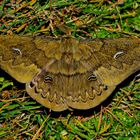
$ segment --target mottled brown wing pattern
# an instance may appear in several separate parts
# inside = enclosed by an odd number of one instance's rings
[[[0,36],[0,67],[20,82],[26,83],[26,89],[29,95],[43,105],[55,111],[61,111],[65,110],[69,108],[82,109],[88,109],[96,106],[106,99],[113,91],[119,83],[126,79],[129,76],[140,69],[140,39],[129,38],[109,39],[78,40],[71,37],[68,37],[56,39],[43,36]]]
[[[8,36],[4,35],[3,37],[1,34],[0,39],[0,67],[8,73],[18,81],[24,83],[31,81],[36,74],[41,72],[41,69],[49,62],[49,58],[47,57],[45,53],[43,43],[41,46],[39,43],[39,40],[42,38],[38,38],[34,41],[34,37],[24,36],[16,36],[18,35],[12,36]],[[49,44],[48,46],[49,41],[46,40],[45,45],[46,45],[45,49],[49,48]],[[38,43],[40,46],[37,45],[36,44],[36,40],[38,41]]]

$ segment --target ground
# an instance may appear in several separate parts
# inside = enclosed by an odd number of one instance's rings
[[[83,139],[90,140],[92,139],[103,140],[107,139],[112,140],[127,140],[129,139],[136,140],[140,139],[140,78],[134,79],[134,76],[125,81],[103,104],[93,109],[85,111],[68,111],[57,113],[51,111],[42,106],[28,96],[24,89],[24,85],[18,83],[7,74],[1,70],[0,75],[0,139],[5,140],[21,140],[25,139],[40,140],[48,139],[53,140],[78,140]],[[130,37],[140,37],[140,0],[63,0],[25,0],[27,1],[19,0],[2,0],[0,3],[0,35],[7,34],[11,35],[14,34],[25,34],[32,35],[36,34],[38,35],[43,34],[54,37],[61,36],[73,36],[77,38],[107,38]]]

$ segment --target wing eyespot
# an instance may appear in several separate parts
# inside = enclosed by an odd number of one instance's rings
[[[14,48],[13,46],[12,51],[17,55],[22,55],[22,53],[20,49],[18,48]]]
[[[52,83],[53,81],[52,77],[48,76],[45,76],[44,78],[44,82],[47,83]]]
[[[97,77],[96,76],[92,74],[93,75],[91,75],[88,77],[88,81],[96,81],[97,79]]]
[[[116,59],[124,54],[124,51],[118,51],[118,52],[114,54],[113,58]]]

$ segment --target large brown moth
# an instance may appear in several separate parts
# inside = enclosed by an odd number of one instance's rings
[[[19,36],[15,35],[11,36],[0,35],[0,68],[4,70],[18,81],[26,84],[26,89],[29,95],[37,101],[46,107],[51,109],[54,111],[61,111],[65,110],[69,108],[80,109],[89,109],[94,107],[98,105],[102,102],[113,92],[117,85],[123,81],[129,76],[140,69],[140,39],[136,38],[102,39],[80,40],[70,37],[65,37],[57,39],[44,36]]]

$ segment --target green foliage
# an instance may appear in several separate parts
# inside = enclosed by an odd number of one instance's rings
[[[9,81],[4,79],[4,77],[0,77],[0,92],[4,89],[10,86],[13,86],[13,82],[9,82]]]
[[[34,101],[17,86],[11,82],[2,77],[0,79],[0,95],[5,90],[9,90],[11,86],[15,94],[6,99],[0,96],[0,139],[5,140],[11,139],[14,140],[24,139],[31,140],[29,139],[45,140],[43,139],[52,140],[71,140],[75,139],[78,140],[83,139],[90,140],[92,139],[127,140],[131,139],[136,140],[140,139],[140,84],[139,80],[133,81],[125,87],[119,89],[117,93],[114,93],[112,97],[107,100],[103,105],[95,109],[84,111],[77,111],[72,112],[68,111],[59,113],[52,112]],[[140,37],[140,1],[138,0],[85,0],[49,0],[45,1],[41,0],[25,0],[27,1],[19,0],[4,0],[0,2],[0,34],[44,34],[50,36],[66,36],[70,30],[71,35],[80,38],[105,38],[132,37]]]

